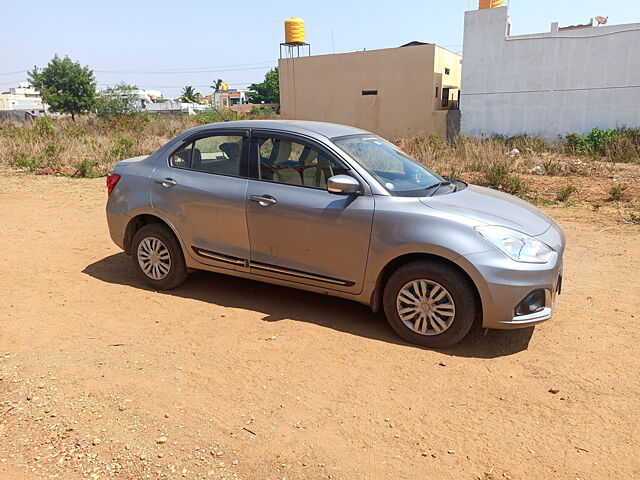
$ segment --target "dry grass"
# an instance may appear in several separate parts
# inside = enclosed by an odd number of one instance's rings
[[[455,144],[450,145],[435,136],[419,135],[411,138],[398,139],[394,142],[410,155],[441,174],[466,181],[499,189],[519,196],[533,203],[560,206],[580,205],[593,210],[603,209],[625,222],[638,223],[640,215],[640,157],[627,158],[621,163],[610,158],[572,153],[565,143],[549,145],[539,138],[526,137],[477,139],[466,137],[458,138]],[[518,150],[517,154],[510,154],[514,148]]]
[[[625,155],[622,162],[614,161],[622,156],[610,157],[576,153],[567,142],[549,145],[539,138],[527,137],[477,139],[461,137],[452,146],[433,134],[394,140],[408,154],[442,174],[465,181],[492,187],[520,196],[535,203],[566,205],[582,204],[590,208],[616,208],[623,219],[638,219],[640,215],[640,159],[636,156]],[[84,117],[74,122],[67,118],[44,118],[24,126],[0,125],[0,165],[41,173],[58,174],[80,177],[93,177],[106,175],[120,159],[149,154],[182,131],[195,126],[221,120],[217,114],[208,112],[197,116],[151,116],[141,115],[113,118],[106,120]],[[516,148],[518,153],[510,154]]]
[[[134,116],[103,120],[85,117],[74,122],[67,118],[53,119],[49,117],[39,119],[32,125],[19,126],[5,125],[0,132],[0,163],[30,170],[84,177],[91,177],[104,175],[112,169],[116,162],[124,158],[148,154],[154,151],[180,132],[197,125],[194,117],[182,116],[150,117]]]

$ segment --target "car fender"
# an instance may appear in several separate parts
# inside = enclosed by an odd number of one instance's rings
[[[130,254],[130,242],[131,242],[133,235],[129,230],[133,220],[142,215],[149,215],[157,218],[167,225],[171,230],[178,240],[185,256],[185,260],[187,260],[187,255],[185,255],[186,248],[182,238],[175,226],[166,217],[156,210],[153,209],[148,206],[141,206],[130,211],[129,214],[125,232],[124,233],[125,237],[123,242],[126,248],[125,251],[128,249]]]

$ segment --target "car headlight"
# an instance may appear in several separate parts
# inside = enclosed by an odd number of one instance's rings
[[[509,228],[498,226],[476,226],[475,229],[479,236],[506,254],[507,256],[516,261],[526,263],[547,263],[551,258],[554,250],[539,240],[524,233]]]

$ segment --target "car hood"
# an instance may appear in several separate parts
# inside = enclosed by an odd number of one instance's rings
[[[531,204],[511,195],[495,190],[474,185],[470,185],[463,190],[454,193],[419,199],[424,204],[433,209],[466,217],[478,221],[478,224],[498,225],[508,227],[525,233],[532,236],[542,235],[553,225],[553,220]]]

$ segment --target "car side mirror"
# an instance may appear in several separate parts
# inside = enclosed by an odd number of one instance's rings
[[[336,175],[329,178],[327,182],[327,188],[328,192],[335,194],[345,195],[349,195],[354,194],[359,192],[361,187],[359,182],[351,176],[345,175]]]

